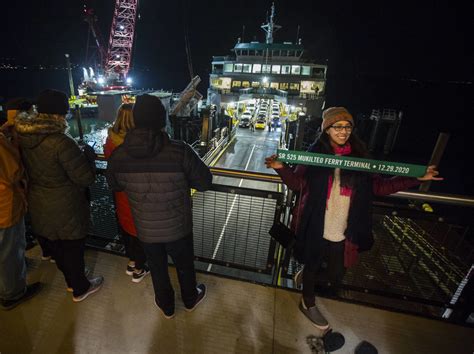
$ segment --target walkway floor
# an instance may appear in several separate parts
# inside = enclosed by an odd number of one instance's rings
[[[105,282],[102,290],[81,303],[73,303],[60,273],[52,263],[40,261],[38,246],[27,253],[32,260],[29,272],[30,281],[41,281],[46,285],[39,295],[11,311],[0,311],[0,354],[42,353],[231,353],[311,353],[306,340],[307,336],[320,334],[298,310],[299,293],[198,273],[198,280],[208,285],[208,297],[193,313],[185,312],[177,294],[177,310],[175,319],[166,320],[154,306],[152,286],[150,276],[137,285],[124,273],[126,260],[120,257],[91,250],[87,251],[86,260],[93,273],[105,275]],[[427,319],[324,299],[318,302],[335,330],[345,335],[346,345],[334,353],[353,353],[356,345],[364,339],[376,346],[381,353],[474,353],[474,330]],[[175,272],[171,267],[173,284],[177,284]]]

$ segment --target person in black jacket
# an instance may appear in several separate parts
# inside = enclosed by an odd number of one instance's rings
[[[212,176],[208,168],[188,144],[170,139],[164,131],[166,124],[166,111],[158,97],[146,94],[137,97],[133,110],[135,128],[126,135],[124,143],[115,149],[108,161],[106,175],[110,188],[115,191],[123,191],[127,194],[137,230],[138,239],[142,242],[151,272],[155,295],[155,303],[167,319],[174,317],[175,304],[174,299],[174,291],[169,278],[168,269],[168,255],[170,255],[176,268],[181,289],[181,296],[187,311],[193,311],[206,295],[206,288],[204,284],[197,285],[194,264],[191,200],[190,188],[202,191],[209,189],[212,182]]]
[[[15,122],[15,128],[18,134],[22,157],[28,176],[28,207],[33,232],[41,242],[43,249],[49,250],[59,270],[63,273],[67,286],[67,291],[73,293],[73,302],[84,301],[88,296],[100,290],[104,280],[102,276],[88,278],[85,273],[84,256],[86,239],[89,226],[89,203],[85,194],[85,189],[95,182],[94,152],[91,147],[85,146],[81,149],[74,139],[66,133],[68,125],[65,117],[69,108],[67,95],[60,91],[48,89],[41,92],[37,100],[37,113],[17,116]]]

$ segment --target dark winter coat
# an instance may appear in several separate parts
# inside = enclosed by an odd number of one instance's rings
[[[294,171],[289,166],[276,170],[284,182],[291,190],[300,192],[301,201],[296,206],[298,213],[293,217],[296,221],[295,230],[296,238],[295,255],[299,261],[312,267],[317,265],[319,261],[319,246],[323,239],[325,214],[328,191],[328,177],[334,173],[334,169],[319,167],[310,167],[303,165],[298,165]],[[346,231],[345,230],[346,244],[345,258],[353,258],[357,256],[350,254],[351,250],[357,253],[371,249],[373,244],[372,225],[372,201],[374,195],[388,195],[420,184],[416,179],[404,177],[382,178],[380,175],[361,173],[357,181],[357,185],[353,187]],[[353,264],[353,262],[346,260],[346,264]]]
[[[165,133],[138,128],[127,133],[124,143],[115,149],[109,159],[106,175],[108,183],[112,190],[126,192],[129,200],[139,239],[143,242],[152,243],[165,243],[178,240],[192,233],[191,188],[203,191],[210,188],[212,181],[212,176],[208,168],[190,146],[183,142],[170,140]]]
[[[27,116],[17,120],[16,124],[23,160],[28,176],[28,208],[34,233],[42,236],[51,240],[74,240],[86,237],[88,231],[90,211],[88,202],[85,195],[85,188],[93,183],[95,178],[94,168],[85,156],[74,139],[65,133],[68,124],[58,116],[40,115]]]

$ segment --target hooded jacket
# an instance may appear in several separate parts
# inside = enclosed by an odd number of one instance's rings
[[[172,140],[163,132],[140,128],[136,128],[127,133],[124,143],[115,149],[109,159],[106,174],[107,180],[112,190],[126,192],[129,200],[139,239],[147,243],[166,243],[176,241],[192,233],[191,187],[203,192],[211,187],[212,176],[208,168],[190,146],[184,142]]]
[[[67,124],[65,120],[53,115],[33,115],[17,119],[16,124],[24,165],[28,174],[28,198],[29,210],[33,232],[51,240],[74,240],[86,237],[89,225],[89,203],[86,198],[85,188],[93,183],[95,178],[94,169],[73,138],[66,134]]]

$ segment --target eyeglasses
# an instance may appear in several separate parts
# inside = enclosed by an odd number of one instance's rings
[[[350,133],[353,129],[352,125],[343,126],[341,125],[334,125],[330,127],[336,131],[337,132],[341,132],[345,129],[346,132]]]

